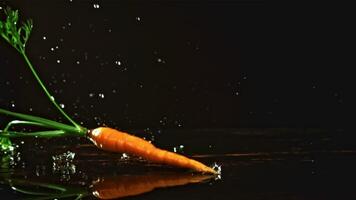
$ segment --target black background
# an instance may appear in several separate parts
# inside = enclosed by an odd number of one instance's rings
[[[352,121],[348,117],[352,80],[351,65],[345,60],[351,54],[346,51],[349,41],[345,37],[351,29],[347,22],[348,12],[336,13],[340,9],[335,5],[275,5],[262,1],[73,1],[16,1],[2,1],[3,8],[7,5],[20,10],[22,17],[33,18],[34,29],[27,48],[27,53],[44,81],[58,101],[65,105],[65,110],[77,120],[90,127],[104,124],[115,127],[128,128],[151,128],[254,127],[345,127]],[[35,82],[21,57],[3,39],[0,44],[0,107],[12,110],[57,119],[59,117]],[[94,8],[94,4],[98,4],[100,8]],[[120,66],[114,61],[120,61]],[[99,94],[105,94],[102,99]]]

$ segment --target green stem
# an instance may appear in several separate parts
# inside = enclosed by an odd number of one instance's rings
[[[81,126],[79,125],[67,115],[64,111],[56,102],[54,98],[49,92],[38,75],[36,71],[28,58],[24,50],[20,52],[21,54],[24,58],[32,73],[35,77],[35,78],[38,82],[45,93],[49,99],[61,114],[69,121],[79,130],[81,129]]]
[[[14,120],[10,122],[9,122],[4,129],[4,132],[8,131],[10,128],[11,127],[15,125],[30,125],[35,126],[48,127],[45,125],[37,122],[27,121]]]
[[[19,113],[14,112],[3,109],[0,108],[0,113],[1,113],[15,117],[30,121],[40,123],[49,127],[50,128],[58,129],[74,134],[84,135],[87,133],[87,129],[78,125],[80,127],[75,127],[65,124],[54,121],[47,119],[35,116]]]
[[[56,137],[69,136],[73,136],[73,134],[71,134],[62,130],[43,131],[26,133],[22,132],[10,131],[1,131],[0,129],[0,139],[2,136],[2,138],[6,137],[7,138],[30,137],[49,138]]]

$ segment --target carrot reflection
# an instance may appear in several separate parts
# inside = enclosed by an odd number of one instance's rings
[[[11,155],[0,155],[0,188],[7,185],[10,190],[14,190],[18,194],[25,198],[38,200],[63,199],[80,199],[91,196],[101,199],[114,199],[142,194],[153,190],[159,188],[171,187],[203,182],[218,177],[217,175],[205,174],[193,174],[185,172],[153,172],[134,174],[127,174],[111,176],[101,176],[95,181],[90,180],[77,182],[77,181],[59,181],[55,178],[48,176],[33,176],[20,170],[10,168],[10,160],[12,160]]]
[[[96,197],[100,199],[111,199],[120,198],[124,197],[137,195],[152,191],[157,188],[161,188],[177,186],[185,185],[191,183],[197,183],[205,181],[210,179],[214,177],[213,175],[191,174],[174,173],[166,174],[153,174],[135,175],[125,175],[113,177],[102,178],[92,184],[92,194]]]

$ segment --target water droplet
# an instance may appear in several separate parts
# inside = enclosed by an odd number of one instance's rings
[[[54,51],[54,48],[53,47],[49,50]]]
[[[89,97],[92,98],[94,95],[94,93],[89,93]]]
[[[238,96],[239,94],[239,92],[235,92],[235,95]]]
[[[121,157],[121,159],[125,160],[129,158],[129,156],[125,153],[123,153]]]
[[[60,48],[58,47],[60,46],[55,46],[56,49]]]
[[[182,127],[182,123],[177,120],[173,122],[175,123],[174,124],[178,126],[178,127]]]
[[[97,9],[101,7],[100,6],[99,4],[93,4],[93,7]]]
[[[57,62],[59,65],[61,61],[58,59]]]
[[[15,107],[15,103],[11,103],[11,107],[15,108],[13,107]]]
[[[21,144],[24,144],[26,142],[22,141],[21,140]]]
[[[103,93],[99,93],[98,96],[103,99],[105,96]]]
[[[43,36],[43,40],[46,40],[47,39],[46,36]]]
[[[173,147],[173,150],[176,154],[177,152],[180,153],[184,153],[184,145],[180,145],[177,147]]]
[[[117,91],[118,90],[114,89],[113,88],[112,93],[117,93]]]
[[[245,76],[244,75],[243,80],[246,80],[247,78],[247,76]]]
[[[115,64],[120,66],[121,64],[121,62],[119,61],[115,61]]]
[[[159,58],[158,57],[157,62],[161,63],[163,61],[161,60],[163,59]]]
[[[62,109],[66,107],[65,106],[64,104],[60,104],[60,106]]]
[[[140,17],[136,17],[137,22],[138,21],[141,21],[141,18]]]
[[[210,167],[213,169],[220,175],[221,175],[222,169],[220,164],[219,166],[216,162]]]
[[[76,61],[76,65],[77,63],[79,66],[80,62],[81,61]]]

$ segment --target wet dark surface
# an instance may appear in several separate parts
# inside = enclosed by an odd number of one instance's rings
[[[95,147],[83,138],[38,139],[34,140],[29,139],[17,141],[19,155],[15,154],[11,160],[9,156],[2,155],[0,180],[1,180],[0,192],[2,196],[21,199],[36,196],[24,195],[11,189],[9,185],[9,180],[25,188],[29,188],[33,191],[43,191],[44,188],[28,186],[28,182],[37,183],[55,184],[65,188],[74,190],[74,194],[86,194],[85,199],[96,199],[93,195],[97,189],[109,190],[111,195],[118,193],[122,187],[128,188],[141,184],[156,185],[157,189],[128,197],[130,199],[249,199],[351,199],[356,197],[352,182],[356,177],[354,170],[356,166],[356,149],[352,144],[353,137],[345,130],[299,129],[197,129],[193,130],[173,130],[161,131],[155,134],[155,145],[174,151],[174,147],[185,154],[210,165],[216,163],[221,166],[222,172],[221,176],[210,177],[192,173],[188,171],[149,163],[139,158],[104,152]],[[59,157],[69,151],[75,154],[74,159],[59,159]],[[149,137],[139,131],[131,131],[143,137]],[[171,183],[170,187],[162,187],[162,181],[166,184]],[[75,195],[67,198],[74,199]],[[56,160],[51,157],[55,156]]]
[[[351,125],[349,100],[353,77],[345,70],[344,47],[339,46],[344,35],[335,42],[330,41],[337,36],[330,29],[339,31],[343,25],[350,27],[345,19],[336,20],[335,14],[330,15],[330,9],[322,9],[308,5],[303,12],[297,7],[279,9],[262,1],[200,1],[172,0],[133,1],[69,0],[43,1],[0,0],[0,10],[10,6],[20,11],[21,19],[32,18],[34,22],[34,29],[27,47],[27,53],[50,91],[64,109],[75,121],[88,127],[107,126],[124,129],[139,136],[151,140],[159,147],[184,154],[209,165],[221,164],[222,174],[218,177],[200,176],[189,171],[153,164],[129,155],[109,153],[99,150],[85,138],[12,139],[19,146],[12,155],[0,154],[0,199],[24,199],[28,198],[47,199],[74,199],[81,193],[85,199],[95,199],[99,190],[112,197],[131,195],[126,199],[291,199],[295,200],[328,199],[356,199],[353,183],[355,179],[356,155],[354,131],[340,129],[268,128],[239,128],[244,127],[346,127]],[[0,107],[13,111],[35,115],[64,122],[40,89],[20,56],[4,41],[0,41]],[[12,118],[0,115],[0,127],[4,127]],[[27,191],[49,193],[45,195],[22,194]]]

